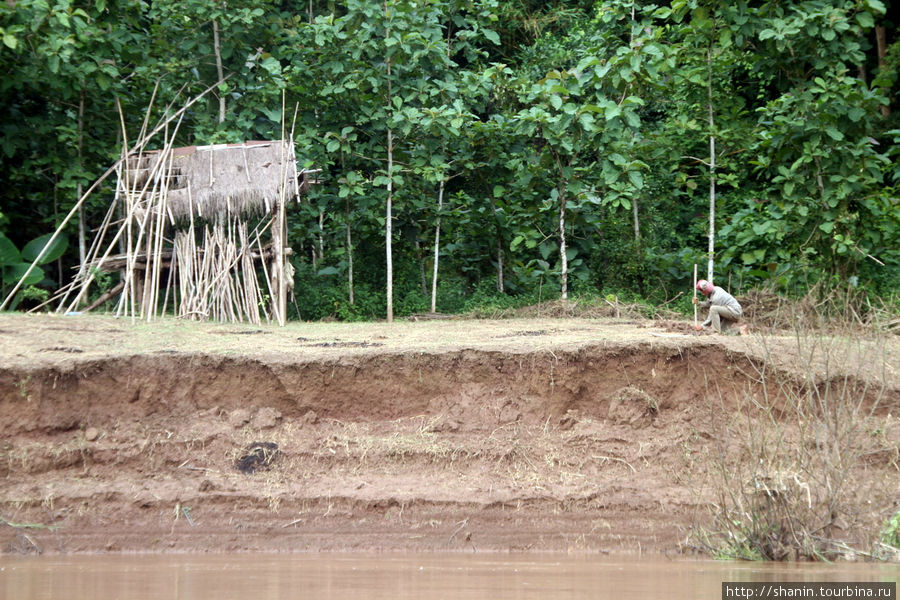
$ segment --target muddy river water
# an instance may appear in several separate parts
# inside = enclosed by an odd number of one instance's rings
[[[814,564],[767,564],[596,556],[536,555],[361,555],[357,554],[285,555],[190,555],[158,555],[30,557],[0,556],[0,599],[17,600],[65,599],[69,600],[126,599],[224,600],[229,598],[345,600],[478,599],[499,600],[609,598],[617,600],[661,599],[722,599],[722,582],[896,582],[900,574],[900,565],[863,563]]]

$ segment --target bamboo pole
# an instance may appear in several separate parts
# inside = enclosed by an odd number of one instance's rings
[[[170,288],[173,295],[173,305],[174,303],[174,289],[172,288],[172,284],[176,268],[175,255],[176,249],[173,239],[172,250],[172,255],[169,261],[169,270],[163,304],[161,312],[161,317],[165,316],[168,303]]]
[[[155,190],[148,199],[146,205],[146,212],[147,226],[144,232],[144,257],[143,282],[141,288],[140,312],[138,317],[143,320],[145,316],[149,319],[149,315],[152,311],[151,306],[153,291],[153,266],[155,249],[154,245],[157,234],[157,225],[159,217],[157,205],[163,190],[164,182],[160,177],[161,170],[158,170],[154,186]],[[137,265],[136,255],[131,268],[132,272]],[[159,157],[159,161],[163,161],[163,157]]]
[[[159,180],[156,175],[161,162],[157,161],[148,175],[147,181],[139,194],[135,191],[129,192],[129,210],[126,216],[126,225],[129,237],[129,247],[126,259],[125,278],[126,286],[117,309],[117,316],[121,314],[123,307],[128,315],[129,301],[131,308],[130,313],[133,319],[137,311],[135,305],[136,293],[134,287],[134,267],[137,262],[138,254],[149,219],[152,212],[152,207],[148,201],[147,208],[139,225],[137,240],[132,240],[132,223],[134,219],[134,214],[139,204],[135,199],[145,197],[148,186],[153,183],[150,193],[150,199],[155,196]],[[115,238],[101,259],[101,263],[112,249],[116,241]],[[149,246],[145,254],[145,264],[150,260]],[[136,184],[133,190],[137,189]]]
[[[230,246],[229,250],[229,254],[233,260],[228,273],[228,285],[231,297],[231,303],[235,315],[236,315],[238,322],[244,322],[245,313],[240,302],[242,289],[240,283],[240,279],[238,276],[239,271],[240,257],[234,237],[231,237],[229,241]]]
[[[202,302],[202,313],[209,313],[211,309],[214,315],[220,318],[224,316],[234,318],[234,313],[231,301],[234,296],[234,290],[229,287],[231,279],[229,273],[233,270],[239,259],[232,245],[230,249],[227,235],[224,227],[220,222],[213,227],[212,232],[208,227],[205,232],[203,259],[198,280],[202,286],[198,296]]]
[[[271,317],[269,313],[268,306],[264,299],[263,292],[259,284],[257,273],[252,261],[253,257],[250,254],[250,269],[248,276],[252,282],[254,296],[253,299],[257,313],[261,310],[267,324],[271,323]],[[256,245],[260,253],[260,258],[263,269],[264,277],[271,296],[271,289],[266,264],[266,258],[262,247],[261,238],[263,234],[273,224],[270,218],[260,231],[260,224],[258,224],[254,231],[254,240],[249,242],[248,249]]]
[[[134,243],[133,249],[128,257],[125,272],[126,287],[120,302],[120,307],[126,307],[126,315],[129,314],[127,310],[129,299],[131,308],[130,313],[133,320],[137,312],[135,304],[136,297],[134,272],[134,268],[148,224],[153,224],[149,220],[152,213],[152,207],[148,199],[147,207],[139,224],[137,239]],[[146,191],[151,182],[153,183],[150,193],[151,200],[155,196],[159,180],[156,175],[161,161],[157,161],[148,175],[148,179],[139,196],[134,191],[130,195],[130,210],[126,217],[128,224],[134,219],[134,214],[139,204],[135,198],[145,197]],[[145,263],[150,259],[149,244],[145,252]],[[145,268],[144,289],[146,289],[146,270]],[[112,249],[112,243],[106,253]],[[117,316],[120,311],[117,307]],[[144,298],[142,292],[142,305]]]
[[[243,278],[244,297],[243,299],[246,313],[248,314],[248,320],[257,325],[260,323],[259,307],[256,300],[258,286],[252,258],[249,251],[250,243],[246,224],[243,224],[241,230],[242,257],[241,274]]]
[[[174,131],[170,143],[168,139],[168,127],[164,136],[170,149],[168,153],[160,156],[159,160],[163,162],[163,168],[157,173],[160,180],[160,192],[156,199],[156,228],[154,240],[154,247],[151,267],[151,256],[147,256],[147,272],[150,276],[150,290],[148,296],[147,319],[149,323],[156,314],[158,304],[162,257],[162,249],[166,219],[166,208],[169,182],[173,158],[173,154],[171,149],[174,144],[177,131]]]
[[[134,250],[133,227],[134,196],[130,181],[130,170],[126,152],[124,166],[124,180],[123,184],[125,196],[125,218],[126,240],[125,246],[126,252],[126,265],[130,265],[132,260],[132,254]],[[116,317],[120,315],[123,309],[127,310],[129,298],[133,298],[134,290],[127,268],[123,273],[125,285],[116,310]],[[123,154],[127,148],[127,140],[123,112],[120,106],[119,110],[123,133]],[[139,153],[135,164],[139,168],[141,160],[141,154]],[[145,123],[149,117],[145,114]]]
[[[267,269],[265,254],[263,250],[260,238],[261,234],[257,236],[256,240],[260,253],[264,276],[269,292],[270,298],[274,298],[272,282]],[[276,320],[278,320],[278,316],[277,313],[273,315]],[[270,224],[272,223],[271,219],[269,223]],[[274,309],[274,302],[273,307]]]
[[[195,257],[192,248],[195,244],[195,238],[196,232],[194,222],[192,192],[190,182],[188,179],[187,187],[189,220],[189,229],[187,234],[181,237],[184,252],[179,253],[184,256],[183,262],[187,269],[179,269],[182,273],[180,281],[182,289],[182,301],[177,315],[182,316],[188,313],[190,304],[193,300],[193,293],[192,288],[195,275],[194,261]]]
[[[242,243],[244,238],[243,233],[245,226],[236,216],[234,230],[234,250],[236,261],[232,274],[232,276],[236,293],[235,304],[242,319],[245,315],[249,323],[251,320],[251,315],[248,309],[246,301],[246,291],[244,285],[242,274],[243,270],[243,258],[244,252]]]
[[[126,265],[130,263],[133,250],[132,218],[134,200],[130,183],[131,170],[128,161],[129,154],[128,149],[128,138],[124,115],[121,103],[117,96],[116,105],[119,116],[122,139],[122,159],[124,167],[124,179],[122,186],[125,196],[125,200],[126,254]],[[124,270],[123,289],[116,308],[116,315],[118,318],[123,306],[127,306],[129,295],[133,296],[133,288],[129,287],[128,272]],[[141,130],[141,136],[145,135],[152,108],[152,102],[145,112]],[[159,82],[158,80],[150,99],[154,99]],[[141,155],[139,151],[136,165],[140,167]],[[120,167],[119,175],[121,180],[122,167]],[[91,281],[89,277],[86,286],[90,285]],[[117,193],[119,188],[117,184]]]
[[[210,314],[217,320],[221,321],[222,311],[222,304],[220,295],[215,293],[215,288],[218,283],[218,278],[214,275],[220,272],[221,254],[221,250],[219,246],[220,226],[217,222],[209,232],[208,243],[205,248],[206,268],[204,279],[205,285],[203,294],[211,308]]]
[[[150,278],[151,244],[153,233],[153,222],[149,220],[154,208],[153,201],[158,200],[157,191],[160,185],[166,185],[164,167],[166,159],[172,151],[172,147],[183,117],[183,112],[176,124],[172,137],[168,139],[148,175],[148,179],[137,198],[145,197],[147,188],[152,181],[153,185],[139,230],[135,248],[140,248],[143,236],[147,234],[146,259],[146,266],[144,276],[144,289],[142,295],[140,317],[143,318],[144,312],[144,305],[150,301],[147,291],[148,284],[152,285]],[[134,267],[137,261],[137,252],[135,252],[126,270],[126,279],[130,279],[133,289],[134,281]],[[131,306],[132,321],[137,315],[137,311],[134,305],[135,295],[132,289]],[[131,220],[138,202],[134,201],[127,219]],[[150,226],[149,233],[147,229],[148,221]],[[162,189],[158,194],[162,195]]]
[[[151,286],[148,305],[147,317],[149,323],[156,314],[159,297],[159,287],[161,273],[163,234],[166,220],[165,217],[165,205],[167,193],[167,185],[162,190],[157,206],[156,229],[154,243],[154,251],[152,269],[149,259],[147,263],[147,269],[151,274]]]
[[[208,279],[208,274],[210,270],[210,262],[214,260],[214,238],[207,225],[204,229],[204,242],[202,245],[204,252],[198,257],[200,260],[200,268],[198,272],[198,286],[197,295],[199,306],[203,314],[209,315],[214,306],[210,306],[205,283]]]
[[[296,168],[296,158],[294,142],[295,126],[299,107],[299,103],[295,103],[295,108],[292,120],[292,124],[290,133],[289,160]],[[296,172],[293,178],[294,197],[299,201],[300,193],[299,188],[299,184]]]
[[[697,293],[697,277],[698,267],[695,262],[693,273],[693,295],[694,317],[694,326],[696,327],[698,324],[698,316]]]
[[[160,160],[168,159],[168,167],[162,171],[161,175],[163,184],[159,199],[154,261],[152,282],[150,310],[148,310],[148,323],[151,319],[151,315],[156,315],[159,298],[159,290],[162,262],[162,254],[167,213],[169,184],[172,169],[174,153],[170,150],[167,156],[161,156]],[[171,144],[174,145],[177,127],[172,136]],[[148,259],[147,267],[149,271],[150,264]]]
[[[159,173],[160,181],[160,191],[156,201],[156,209],[155,229],[153,241],[153,256],[148,255],[146,263],[147,271],[150,276],[150,290],[148,296],[147,319],[149,323],[155,317],[159,298],[159,285],[162,251],[163,233],[166,221],[165,206],[165,200],[168,192],[169,176],[171,169],[171,153],[158,159],[168,163]]]
[[[181,293],[175,312],[176,316],[180,316],[185,313],[186,303],[189,300],[188,287],[191,275],[188,261],[190,257],[187,251],[187,236],[184,234],[176,234],[175,244],[178,262],[178,271],[179,275],[178,284]]]
[[[153,90],[151,94],[151,98],[148,104],[148,108],[145,112],[144,118],[142,122],[142,126],[139,135],[139,139],[144,137],[148,126],[152,107],[155,102],[156,97],[161,80],[161,78],[156,81]],[[117,106],[119,106],[121,114],[121,107],[117,99]],[[124,147],[128,147],[126,143]]]
[[[127,209],[125,219],[125,227],[119,229],[103,256],[97,262],[96,252],[93,256],[92,261],[96,261],[98,269],[120,239],[124,228],[129,242],[126,249],[126,264],[131,265],[136,263],[137,257],[133,240],[132,225],[134,213],[138,206],[134,199],[139,196],[137,192],[137,179],[134,186],[130,186],[129,179],[128,159],[131,155],[126,152],[127,144],[127,132],[125,131],[124,116],[119,106],[120,121],[123,129],[123,155],[118,164],[118,169],[121,173],[122,164],[125,168],[124,189]],[[121,315],[123,308],[127,307],[130,298],[132,309],[130,313],[134,314],[134,301],[133,278],[129,277],[130,273],[128,269],[125,270],[126,287],[123,291],[117,307],[116,316]],[[141,191],[140,198],[144,195],[151,181],[156,181],[154,176],[160,164],[158,160],[148,175],[148,179]],[[137,151],[137,165],[142,161],[142,149],[148,140],[142,139],[132,152]],[[94,278],[94,274],[90,272],[83,285],[86,290]],[[174,116],[159,125],[164,128]],[[117,195],[124,186],[117,185]],[[156,134],[160,128],[155,128],[151,135]],[[155,184],[150,195],[155,194]],[[101,245],[96,249],[99,253]],[[128,283],[132,284],[129,288]]]

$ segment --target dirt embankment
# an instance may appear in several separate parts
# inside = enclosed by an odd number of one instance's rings
[[[759,375],[769,369],[762,354],[731,340],[670,335],[649,325],[568,321],[347,326],[297,326],[286,331],[187,327],[131,329],[113,321],[32,320],[3,316],[0,325],[4,362],[0,367],[0,548],[1,552],[410,550],[417,551],[510,551],[679,552],[692,550],[691,526],[708,519],[713,460],[734,417],[753,399],[778,399],[778,386],[763,387]],[[882,425],[880,446],[855,476],[881,489],[862,522],[869,537],[900,495],[896,453],[900,430],[893,415],[900,409],[900,385],[862,385],[861,394],[881,398],[876,417]],[[225,347],[207,348],[227,335]],[[617,339],[629,326],[634,335]]]

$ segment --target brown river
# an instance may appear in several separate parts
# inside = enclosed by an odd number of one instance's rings
[[[158,555],[30,557],[0,556],[0,599],[17,600],[64,599],[68,600],[159,599],[199,600],[308,598],[318,600],[342,600],[481,599],[498,600],[612,598],[616,600],[665,599],[722,599],[724,582],[897,582],[900,565],[864,563],[804,564],[728,562],[609,557],[550,555],[384,555],[334,554],[312,555],[243,555]]]

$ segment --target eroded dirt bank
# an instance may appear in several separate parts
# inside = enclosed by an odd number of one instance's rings
[[[763,388],[758,379],[765,362],[735,346],[711,340],[641,338],[598,342],[599,327],[579,341],[534,349],[534,339],[552,337],[554,331],[511,322],[505,330],[520,343],[512,350],[502,327],[493,346],[464,348],[448,342],[439,352],[419,343],[408,347],[387,335],[295,336],[294,352],[272,352],[266,335],[243,336],[256,350],[241,353],[188,351],[176,341],[140,352],[117,351],[116,334],[131,338],[127,328],[104,331],[110,342],[105,352],[73,352],[88,345],[76,334],[36,343],[50,349],[29,363],[19,344],[5,347],[8,360],[0,370],[0,552],[100,552],[317,551],[324,550],[690,552],[690,527],[709,513],[711,463],[734,416],[755,399],[777,400],[778,386]],[[900,394],[891,386],[860,385],[860,393],[878,397],[883,440],[854,477],[879,491],[863,519],[870,529],[853,535],[869,536],[899,496],[896,451],[900,430],[896,425]],[[8,320],[0,328],[9,337],[17,335]],[[303,353],[310,343],[328,353]]]

